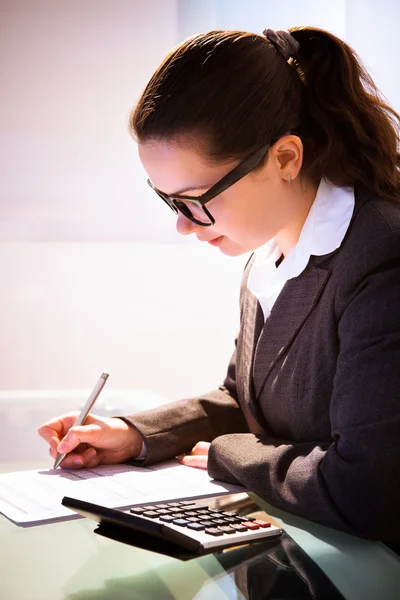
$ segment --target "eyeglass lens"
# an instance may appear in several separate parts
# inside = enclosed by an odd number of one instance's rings
[[[193,202],[187,201],[183,201],[175,199],[171,199],[175,206],[184,216],[191,220],[195,219],[197,221],[201,223],[207,224],[212,224],[209,218],[201,206]]]
[[[170,198],[157,191],[158,196],[163,199],[166,204],[176,213],[180,211],[187,219],[207,225],[212,224],[212,222],[205,212],[201,206],[194,202],[178,200],[179,199]]]

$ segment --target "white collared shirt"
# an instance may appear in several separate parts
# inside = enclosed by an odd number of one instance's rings
[[[332,185],[326,179],[321,179],[316,196],[302,229],[297,243],[277,268],[276,262],[282,254],[274,238],[255,252],[255,259],[250,272],[247,284],[248,289],[256,296],[263,310],[265,321],[270,314],[272,308],[286,281],[300,275],[306,267],[312,254],[319,256],[332,252],[340,246],[349,226],[354,209],[355,200],[353,187],[340,187]]]

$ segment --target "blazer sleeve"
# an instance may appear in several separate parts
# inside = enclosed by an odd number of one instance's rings
[[[248,432],[247,423],[239,404],[236,386],[236,347],[235,349],[224,382],[219,388],[200,397],[176,401],[154,409],[139,412],[129,417],[120,417],[137,429],[144,439],[147,453],[145,458],[139,463],[143,466],[171,458],[189,451],[199,441],[211,441],[218,436],[231,432]]]
[[[330,410],[332,442],[315,441],[296,443],[262,434],[230,434],[219,437],[212,442],[209,455],[209,473],[214,478],[245,485],[271,504],[311,520],[368,538],[384,541],[400,540],[400,478],[399,474],[400,448],[400,242],[399,234],[391,233],[378,245],[363,252],[346,271],[336,299],[339,317],[338,330],[340,345]]]

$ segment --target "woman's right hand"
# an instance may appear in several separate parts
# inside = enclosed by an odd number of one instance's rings
[[[67,455],[61,463],[62,468],[91,468],[101,464],[110,464],[121,463],[128,459],[138,457],[141,451],[143,439],[139,432],[120,418],[110,418],[100,417],[89,414],[83,426],[73,426],[79,412],[65,414],[48,421],[39,427],[38,433],[50,446],[49,453],[55,459],[58,453]]]

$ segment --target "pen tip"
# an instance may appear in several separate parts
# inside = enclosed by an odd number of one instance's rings
[[[62,461],[64,457],[63,455],[58,455],[54,462],[53,469],[57,469],[60,464]]]

